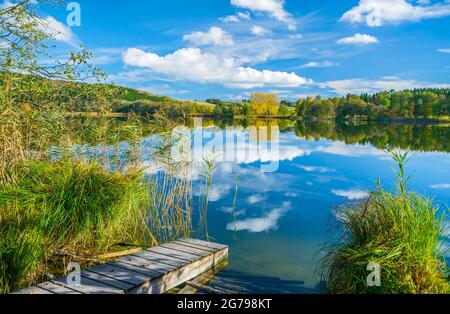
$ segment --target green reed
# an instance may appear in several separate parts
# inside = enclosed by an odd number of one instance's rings
[[[191,181],[179,174],[188,171],[188,164],[170,162],[170,149],[173,144],[170,134],[171,129],[176,125],[176,121],[164,121],[164,112],[159,119],[147,122],[134,118],[119,124],[102,120],[78,121],[68,121],[65,131],[67,142],[52,149],[53,153],[40,151],[39,158],[33,159],[29,157],[14,160],[14,180],[3,180],[0,190],[0,293],[8,293],[23,287],[47,280],[50,275],[58,276],[65,272],[65,264],[71,260],[86,264],[100,254],[119,250],[124,246],[147,247],[190,235],[192,231],[192,219],[194,205]],[[150,133],[162,139],[153,148],[150,158],[162,166],[161,171],[148,175],[142,161],[142,138]]]
[[[326,247],[326,254],[321,266],[327,278],[328,284],[325,292],[334,293],[391,293],[410,294],[449,293],[448,271],[444,260],[446,253],[442,246],[446,230],[445,223],[446,215],[429,200],[406,188],[409,178],[405,178],[405,166],[408,160],[408,153],[390,152],[397,165],[395,171],[397,178],[397,190],[393,193],[387,192],[379,185],[366,202],[347,204],[340,209],[336,215],[341,227],[341,238],[339,242]],[[368,287],[367,280],[370,272],[366,270],[369,263],[378,263],[381,267],[381,287]]]
[[[119,243],[131,243],[138,246],[149,245],[146,237],[147,225],[142,219],[144,205],[148,195],[142,181],[142,172],[130,172],[126,174],[105,171],[100,165],[93,163],[71,162],[63,161],[58,163],[36,162],[24,162],[18,169],[16,183],[4,186],[0,191],[0,292],[10,292],[24,284],[38,281],[49,272],[47,261],[55,262],[59,255],[99,254],[109,251]]]

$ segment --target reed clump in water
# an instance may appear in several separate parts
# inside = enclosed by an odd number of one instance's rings
[[[75,149],[56,149],[46,155],[51,158],[39,160],[24,160],[16,162],[14,180],[2,182],[0,189],[0,293],[8,293],[20,288],[48,280],[49,275],[58,276],[64,274],[67,262],[78,262],[84,266],[101,254],[123,250],[123,245],[134,247],[147,247],[182,237],[190,236],[193,229],[192,218],[194,211],[194,195],[189,175],[181,175],[189,170],[189,164],[172,164],[168,158],[171,146],[170,137],[165,137],[157,144],[150,143],[152,151],[148,157],[162,166],[161,170],[149,173],[142,163],[143,151],[140,121],[134,121],[132,133],[118,139],[109,135],[95,136],[93,147],[88,144],[91,140],[89,135],[88,141],[80,140],[85,145]],[[119,130],[128,129],[130,125],[128,121],[119,126]],[[161,137],[158,126],[153,124],[151,133],[155,132]],[[105,125],[94,126],[97,135],[99,127],[109,128]],[[171,123],[164,123],[166,129]]]
[[[409,154],[393,153],[394,160],[398,163],[397,178],[397,191],[393,193],[387,192],[380,185],[366,202],[347,205],[342,208],[337,215],[341,228],[342,240],[338,243],[327,247],[327,255],[323,261],[322,266],[327,276],[328,284],[325,292],[332,293],[379,293],[390,294],[394,293],[409,294],[450,293],[450,288],[447,277],[448,271],[444,261],[445,253],[442,249],[442,242],[445,235],[445,216],[433,205],[432,201],[417,194],[406,190],[406,185],[410,178],[406,179],[404,167]],[[370,273],[367,269],[370,263],[375,263],[381,265],[381,286],[369,287],[367,279]]]

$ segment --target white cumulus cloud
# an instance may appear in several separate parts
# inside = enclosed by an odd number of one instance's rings
[[[369,80],[371,79],[351,79],[330,81],[319,84],[324,88],[330,88],[334,90],[334,92],[340,95],[370,93],[374,93],[387,90],[401,90],[419,88],[443,88],[450,87],[450,84],[441,84],[430,82],[424,82],[413,80],[407,80],[396,77],[382,77],[384,78]]]
[[[299,76],[295,73],[264,70],[259,70],[249,67],[244,67],[240,65],[238,61],[233,58],[223,58],[211,53],[202,52],[199,48],[183,48],[165,56],[161,56],[138,49],[134,48],[129,48],[123,55],[123,60],[126,65],[134,66],[149,69],[156,73],[162,74],[173,79],[193,81],[203,83],[215,83],[230,87],[246,89],[269,86],[284,87],[297,87],[312,83],[312,81]]]
[[[197,46],[206,46],[210,45],[219,46],[233,46],[234,42],[232,36],[225,31],[219,27],[212,27],[206,32],[193,32],[190,34],[184,35],[183,38],[184,41],[188,41]]]
[[[367,156],[376,157],[381,159],[385,159],[388,157],[387,153],[382,150],[377,149],[377,148],[364,145],[349,145],[343,142],[337,141],[325,146],[320,146],[315,149],[315,152],[323,153],[328,154],[340,156],[353,157],[360,157]]]
[[[305,166],[301,165],[300,168],[307,172],[317,172],[322,173],[335,172],[336,170],[334,169],[323,167]]]
[[[251,18],[250,14],[246,12],[238,12],[238,13],[234,15],[230,15],[225,17],[220,18],[220,22],[221,21],[225,23],[235,23],[240,22],[246,20],[250,20]]]
[[[45,33],[52,38],[57,41],[64,42],[68,44],[75,45],[77,41],[77,37],[68,26],[63,23],[58,21],[53,16],[49,16],[45,18],[40,17],[36,18],[31,21],[31,17],[29,22],[38,22],[37,23],[37,28],[41,31]],[[18,4],[15,2],[7,1],[3,1],[0,5],[0,9],[3,10],[10,8]],[[32,4],[36,4],[37,1],[33,0],[29,2]]]
[[[338,40],[337,43],[343,45],[362,45],[375,44],[379,43],[379,41],[376,37],[366,34],[362,34],[358,33],[352,36],[343,38]]]
[[[69,27],[61,22],[57,21],[54,17],[49,16],[49,17],[40,20],[40,28],[56,40],[70,44],[74,44],[76,41],[76,36]]]
[[[343,15],[340,21],[344,21],[352,23],[364,23],[371,27],[378,27],[387,24],[396,24],[404,22],[418,22],[425,19],[444,17],[450,15],[450,5],[449,1],[442,2],[434,4],[430,4],[425,1],[420,1],[419,5],[415,5],[405,0],[360,0],[358,5],[354,7]]]
[[[299,67],[302,68],[323,68],[337,66],[338,64],[334,62],[328,61],[323,61],[319,62],[314,61],[310,62],[309,62]]]
[[[234,223],[227,224],[227,230],[240,231],[247,231],[253,233],[257,233],[266,232],[278,229],[278,222],[291,208],[291,202],[285,202],[282,206],[271,211],[265,215],[261,217],[257,218],[249,218],[244,220],[240,220]]]
[[[251,33],[257,36],[265,36],[270,34],[271,32],[271,31],[263,27],[255,25],[251,29]]]
[[[450,183],[447,183],[443,184],[436,184],[431,186],[432,189],[450,189]]]
[[[257,195],[253,195],[247,198],[247,202],[250,204],[255,204],[263,202],[267,200],[268,199],[267,196],[262,195],[258,194]]]
[[[290,30],[297,30],[297,25],[295,20],[290,13],[285,10],[284,5],[284,0],[231,0],[231,4],[235,6],[240,8],[247,9],[254,12],[262,12],[270,15],[277,20],[283,22],[287,24]]]

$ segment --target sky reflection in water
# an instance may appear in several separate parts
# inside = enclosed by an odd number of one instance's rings
[[[238,150],[236,162],[221,162],[214,175],[214,182],[209,196],[208,227],[210,235],[214,241],[228,244],[230,248],[230,264],[229,269],[249,274],[274,277],[283,279],[305,281],[305,288],[314,288],[320,280],[320,274],[315,273],[318,260],[321,256],[320,247],[334,238],[331,229],[335,220],[333,214],[339,206],[346,202],[364,199],[376,185],[379,178],[384,187],[392,190],[395,179],[393,172],[388,163],[388,156],[384,151],[368,144],[359,144],[347,145],[341,140],[308,140],[291,130],[280,133],[279,168],[275,173],[261,173],[261,161],[256,155],[243,158]],[[409,174],[414,175],[408,187],[434,199],[436,204],[445,208],[450,200],[450,156],[444,152],[415,152],[407,167]],[[218,141],[224,140],[223,130],[208,131],[217,135],[207,134],[206,138]],[[199,170],[194,170],[191,175],[194,182],[198,177]],[[235,207],[233,209],[236,181],[238,185]],[[270,156],[263,156],[263,162],[271,161]]]

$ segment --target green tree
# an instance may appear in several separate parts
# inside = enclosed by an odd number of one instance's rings
[[[303,99],[301,99],[297,101],[296,106],[296,111],[298,116],[303,117],[306,115],[307,108],[306,105],[306,101]]]
[[[383,92],[375,95],[374,100],[374,102],[376,105],[383,106],[386,108],[390,109],[391,105],[391,102],[389,92]]]
[[[433,108],[438,104],[439,100],[439,96],[436,94],[432,92],[424,92],[421,97],[423,102],[422,112],[424,117],[427,118],[431,117],[433,114]]]
[[[280,113],[280,115],[284,116],[288,116],[292,113],[291,112],[288,106],[284,105],[281,105],[279,113]]]
[[[91,53],[83,49],[77,52],[71,52],[66,61],[56,61],[52,64],[43,64],[39,61],[44,58],[51,59],[49,51],[49,44],[55,35],[44,18],[38,15],[37,6],[44,1],[36,0],[7,1],[0,9],[0,123],[1,127],[0,142],[0,181],[13,181],[17,164],[22,160],[32,156],[37,159],[37,152],[42,152],[42,158],[47,156],[46,150],[51,140],[59,140],[62,146],[69,142],[62,131],[67,129],[67,124],[64,113],[76,103],[88,104],[95,111],[104,112],[109,110],[108,91],[113,90],[100,84],[70,85],[74,81],[79,82],[89,79],[104,81],[105,77],[101,71],[90,64]],[[66,136],[71,136],[69,131]],[[46,1],[46,3],[58,1]]]

